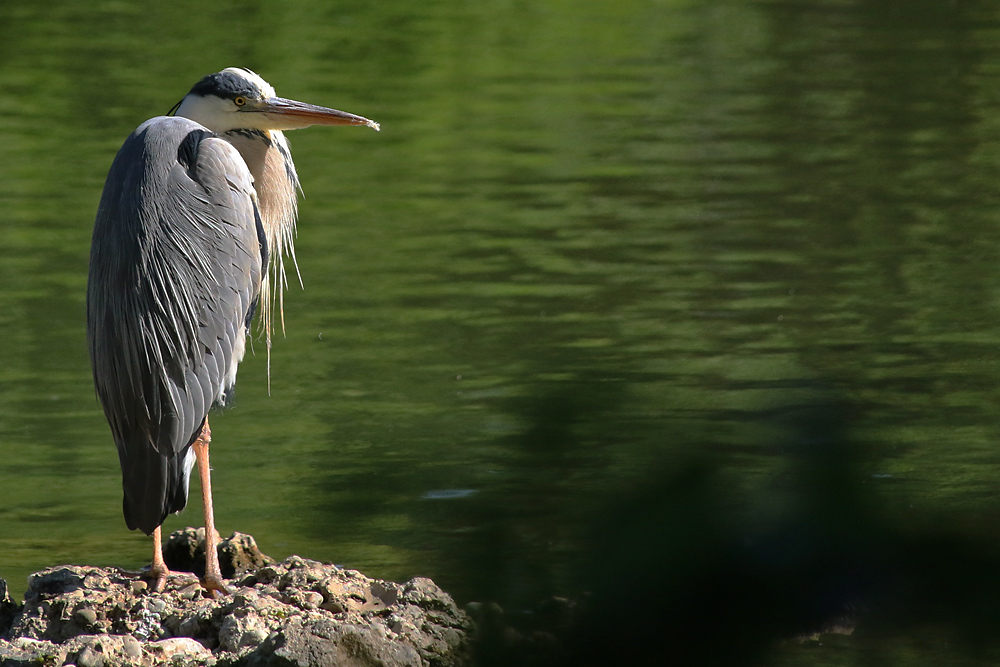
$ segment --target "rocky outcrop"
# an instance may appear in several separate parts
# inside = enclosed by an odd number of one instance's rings
[[[371,579],[358,572],[294,556],[277,563],[260,553],[251,536],[236,534],[220,546],[223,572],[232,577],[230,594],[219,599],[207,598],[193,574],[174,574],[162,593],[152,593],[137,573],[111,568],[64,566],[50,568],[31,576],[23,607],[18,607],[6,596],[0,601],[0,665],[77,665],[81,667],[113,667],[124,665],[366,666],[455,667],[469,663],[469,620],[448,595],[429,579],[416,578],[402,584]],[[197,532],[191,529],[172,535],[170,548],[197,554]],[[167,559],[173,569],[177,562]]]

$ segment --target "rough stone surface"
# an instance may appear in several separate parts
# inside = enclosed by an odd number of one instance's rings
[[[20,605],[16,604],[10,597],[6,582],[0,578],[0,639],[6,638],[6,633],[12,624],[13,620],[20,610]]]
[[[260,552],[253,537],[242,533],[235,533],[230,537],[222,540],[218,550],[221,571],[224,578],[233,579],[268,564],[273,564],[274,560]],[[204,528],[196,528],[188,527],[171,534],[164,545],[164,558],[169,567],[175,570],[193,573],[201,577],[204,573],[205,551]]]
[[[471,621],[434,582],[419,577],[403,584],[370,579],[358,572],[294,556],[277,563],[258,552],[251,536],[235,535],[224,542],[230,550],[223,559],[223,571],[241,573],[228,582],[231,592],[217,601],[206,597],[193,575],[180,573],[171,576],[163,593],[153,593],[145,586],[136,585],[138,573],[110,568],[63,566],[49,568],[31,576],[23,608],[13,603],[0,579],[0,665],[76,665],[86,667],[218,665],[323,667],[331,665],[378,667],[456,667],[469,664]],[[196,554],[196,546],[180,544],[184,539],[194,543],[198,533],[192,529],[171,535],[171,542]]]

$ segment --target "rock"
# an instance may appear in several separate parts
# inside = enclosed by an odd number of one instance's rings
[[[19,638],[12,641],[0,640],[0,664],[5,666],[38,665],[64,665],[66,652],[50,642],[23,638]]]
[[[166,639],[151,643],[144,649],[154,661],[162,661],[172,665],[182,664],[188,661],[193,661],[197,664],[203,664],[208,659],[212,657],[211,651],[201,644],[193,639],[184,637]]]
[[[105,662],[102,654],[97,652],[91,646],[85,646],[77,655],[76,662],[79,667],[103,667]]]
[[[206,597],[191,575],[172,574],[161,594],[136,585],[138,573],[110,568],[59,566],[31,575],[23,608],[0,596],[0,611],[9,610],[8,635],[0,641],[0,665],[74,664],[83,667],[186,665],[252,666],[275,665],[362,665],[374,667],[458,667],[470,662],[469,634],[472,622],[434,582],[420,578],[401,584],[371,579],[358,572],[294,556],[277,563],[259,552],[251,536],[236,534],[226,541],[227,562],[238,575],[227,583],[232,593],[217,600]],[[198,531],[188,529],[170,536],[176,553],[197,554]],[[176,570],[176,561],[167,561]]]
[[[142,646],[138,640],[134,637],[127,635],[123,637],[123,652],[127,658],[134,661],[142,656],[143,651]]]
[[[14,603],[9,594],[6,580],[0,579],[0,638],[4,638],[8,636],[8,632],[15,617],[20,610],[20,605]]]
[[[420,667],[431,662],[422,662],[420,653],[411,645],[388,637],[383,626],[377,622],[367,625],[340,623],[328,618],[309,618],[299,617],[290,620],[284,627],[280,636],[261,646],[261,650],[252,654],[247,662],[248,666],[273,664],[276,658],[301,667],[326,667],[332,665],[347,667],[366,667],[374,665],[400,667]]]
[[[221,541],[218,550],[221,570],[225,578],[241,577],[246,573],[275,562],[274,560],[260,551],[253,537],[247,534],[234,532],[232,536]]]
[[[220,541],[217,551],[223,577],[229,579],[240,577],[265,565],[274,563],[274,560],[261,552],[252,536],[236,532],[231,536]],[[176,571],[191,572],[200,577],[204,575],[205,534],[204,528],[196,529],[190,527],[172,533],[163,548],[164,560],[170,569]]]

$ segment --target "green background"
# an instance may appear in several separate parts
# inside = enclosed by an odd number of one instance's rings
[[[92,2],[44,1],[0,3],[0,573],[19,595],[29,572],[61,562],[138,568],[149,561],[150,542],[123,525],[116,453],[92,388],[85,341],[85,290],[92,219],[114,151],[139,122],[169,110],[201,76],[228,66],[250,67],[287,97],[350,111],[380,122],[383,130],[314,128],[289,134],[304,191],[296,251],[305,289],[292,282],[285,297],[286,336],[274,342],[269,396],[263,343],[242,363],[235,405],[212,417],[216,519],[220,532],[247,531],[275,558],[295,553],[395,579],[430,575],[462,602],[490,599],[517,610],[553,594],[575,597],[592,588],[593,564],[686,578],[711,516],[724,516],[730,531],[751,541],[805,514],[829,546],[946,527],[967,549],[989,551],[1000,528],[998,425],[1000,310],[1000,7],[988,2],[597,0],[585,2]],[[915,625],[777,649],[769,659],[857,665],[876,658],[973,660],[950,633],[957,611]],[[643,530],[614,539],[620,558],[602,552],[601,526],[627,523],[647,507]],[[666,492],[690,466],[707,466],[714,481],[678,497]],[[201,522],[196,488],[190,508],[164,525],[167,531]],[[759,557],[772,564],[802,556],[790,546]]]

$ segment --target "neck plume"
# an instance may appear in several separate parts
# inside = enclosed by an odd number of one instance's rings
[[[300,186],[286,137],[279,131],[235,130],[224,135],[240,153],[252,174],[268,250],[268,266],[264,268],[260,296],[261,327],[265,336],[268,358],[268,380],[269,384],[271,336],[274,322],[273,309],[277,302],[281,329],[284,335],[283,292],[286,285],[285,257],[291,258],[300,286],[302,282],[295,257],[294,248],[297,214],[297,196]]]

